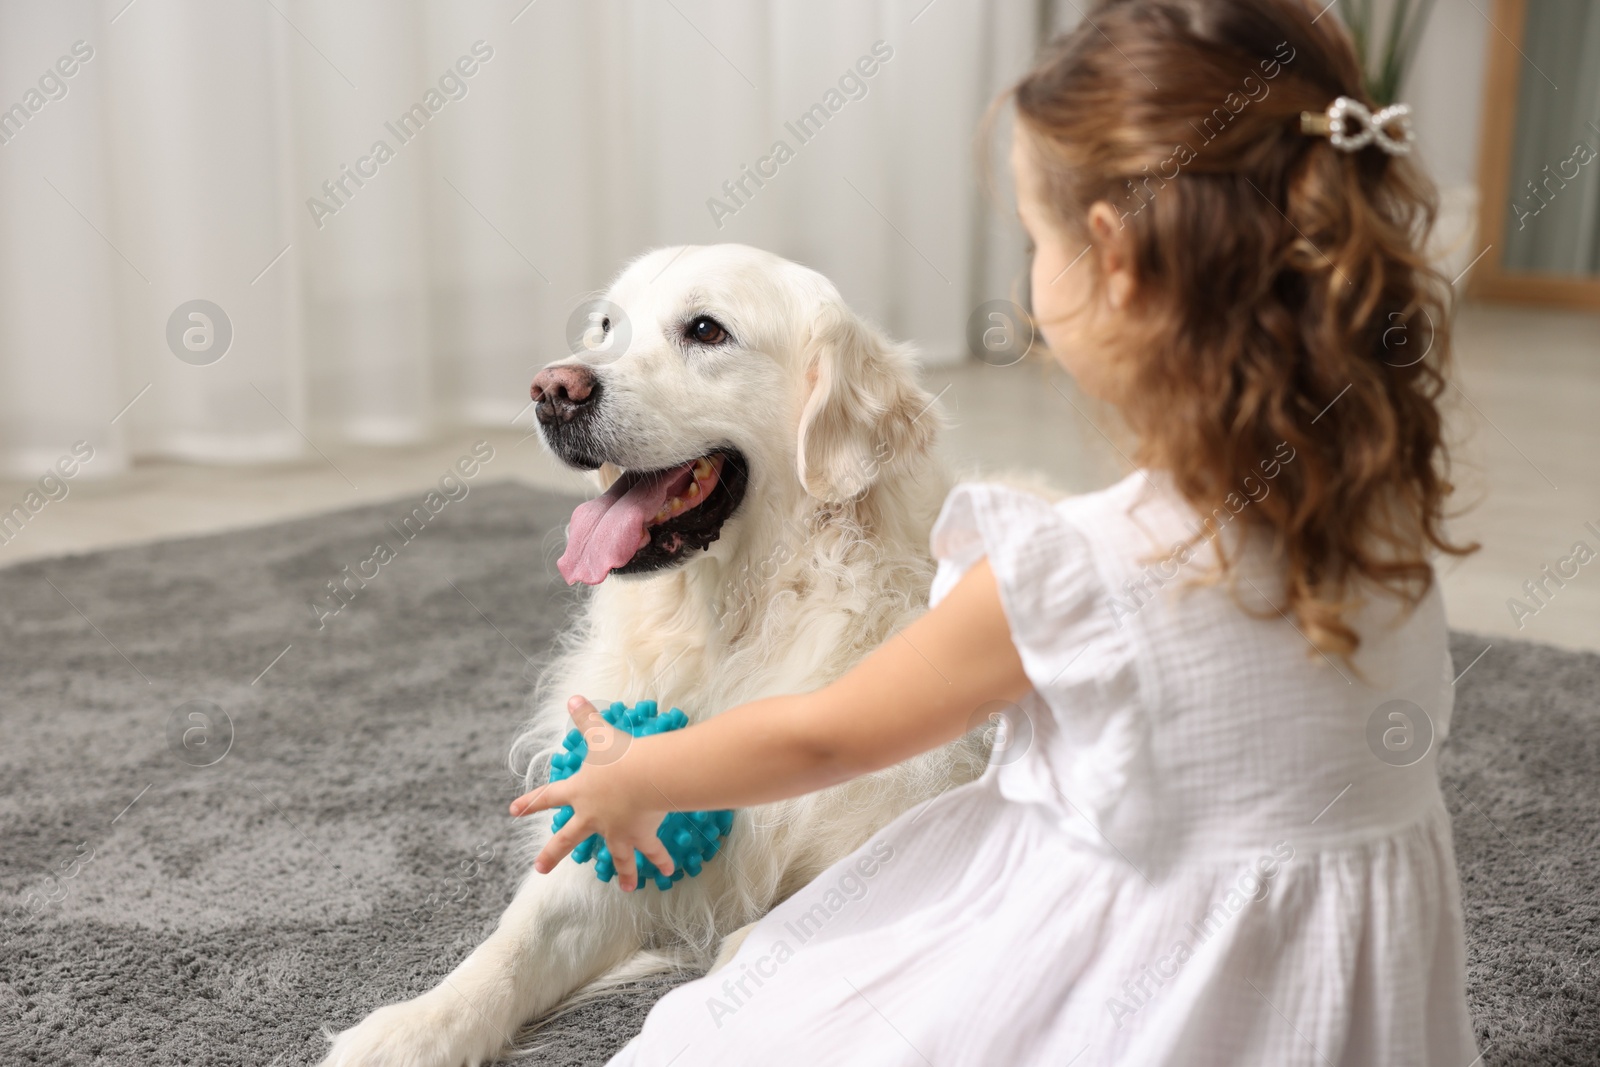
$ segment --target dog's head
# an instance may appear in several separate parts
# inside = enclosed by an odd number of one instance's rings
[[[910,351],[891,343],[847,308],[833,285],[814,271],[744,245],[657,249],[630,263],[593,311],[577,353],[548,365],[535,377],[531,392],[543,440],[551,452],[569,466],[616,476],[604,493],[575,510],[560,568],[567,581],[597,584],[609,574],[642,574],[678,565],[735,536],[742,517],[756,507],[786,511],[800,495],[837,503],[865,493],[893,462],[929,447],[938,417],[927,415],[933,399],[917,385]]]

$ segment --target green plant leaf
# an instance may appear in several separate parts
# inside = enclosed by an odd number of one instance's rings
[[[1350,33],[1363,73],[1363,91],[1377,106],[1386,106],[1395,102],[1402,90],[1435,0],[1393,0],[1385,28],[1379,37],[1375,24],[1374,0],[1338,0],[1339,16]]]

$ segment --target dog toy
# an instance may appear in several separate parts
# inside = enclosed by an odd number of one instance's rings
[[[731,830],[733,817],[732,810],[705,812],[668,812],[656,833],[675,863],[672,875],[663,874],[648,858],[636,850],[635,859],[641,887],[650,879],[660,890],[666,890],[686,875],[696,877],[721,848],[722,840]],[[677,730],[689,724],[686,714],[675,708],[658,715],[656,702],[644,700],[630,708],[619,700],[600,713],[608,724],[637,738]],[[565,751],[551,757],[550,781],[560,781],[576,773],[589,752],[587,743],[580,730],[572,729],[564,740]],[[578,863],[594,861],[596,877],[608,883],[616,873],[613,857],[599,834],[591,834],[576,846],[570,855]],[[559,832],[574,814],[572,806],[562,806],[553,817],[552,832]]]

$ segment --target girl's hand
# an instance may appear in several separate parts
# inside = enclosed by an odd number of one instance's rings
[[[673,860],[656,832],[668,810],[659,806],[661,793],[628,773],[621,759],[636,738],[607,724],[597,709],[581,695],[569,700],[569,713],[587,741],[588,753],[580,770],[570,777],[546,785],[515,799],[509,811],[515,817],[569,805],[575,809],[572,818],[546,844],[533,863],[538,873],[547,873],[593,832],[601,835],[609,849],[621,889],[628,892],[637,888],[636,849],[650,859],[665,875],[673,872]]]

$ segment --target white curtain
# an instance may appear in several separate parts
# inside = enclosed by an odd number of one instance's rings
[[[34,478],[83,439],[96,449],[84,476],[111,475],[139,456],[248,463],[297,456],[319,441],[408,442],[460,423],[509,424],[523,408],[532,372],[564,352],[567,315],[631,256],[658,244],[736,241],[763,246],[823,270],[855,306],[938,361],[962,358],[967,312],[984,299],[1007,296],[1022,262],[1000,179],[997,199],[981,184],[975,128],[992,95],[1024,69],[1037,41],[1034,5],[986,0],[170,0],[0,4],[0,133],[0,476]]]

